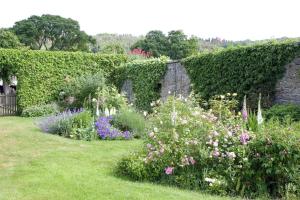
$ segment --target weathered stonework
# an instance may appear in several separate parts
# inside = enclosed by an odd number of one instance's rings
[[[187,73],[185,68],[182,66],[180,62],[170,62],[167,67],[167,71],[164,77],[161,81],[161,97],[163,101],[171,94],[175,94],[177,96],[182,95],[180,96],[187,97],[190,93],[190,79]]]
[[[125,80],[125,81],[122,86],[121,90],[121,94],[122,92],[126,97],[129,103],[133,103],[134,101],[133,85],[131,80]]]
[[[276,88],[275,103],[293,103],[300,104],[300,57],[294,60],[289,64],[285,66],[286,70],[284,77],[279,81],[278,82]]]

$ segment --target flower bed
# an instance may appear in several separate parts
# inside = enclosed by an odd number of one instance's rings
[[[258,130],[254,132],[248,130],[245,121],[240,114],[236,114],[229,108],[234,100],[227,100],[223,98],[213,101],[211,105],[214,110],[206,111],[197,106],[193,101],[172,98],[162,105],[154,108],[154,113],[149,119],[152,126],[142,150],[122,159],[119,163],[117,169],[118,174],[129,177],[134,180],[145,180],[192,189],[200,189],[216,194],[239,195],[252,198],[262,195],[269,195],[273,197],[284,197],[288,194],[299,195],[299,178],[300,138],[295,133],[300,130],[292,125],[282,125],[276,122],[260,125]]]

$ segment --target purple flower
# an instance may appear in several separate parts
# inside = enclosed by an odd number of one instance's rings
[[[165,174],[170,175],[173,173],[174,167],[169,167],[165,168]]]
[[[118,139],[116,138],[125,139],[130,139],[132,138],[132,134],[128,131],[126,131],[122,132],[112,126],[110,123],[112,119],[111,115],[107,117],[99,117],[95,124],[97,131],[97,132],[101,139]]]
[[[250,138],[249,134],[245,132],[243,132],[240,136],[240,142],[244,145],[246,145],[248,142]]]

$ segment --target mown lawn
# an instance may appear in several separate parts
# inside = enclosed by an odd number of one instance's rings
[[[34,124],[35,120],[17,117],[0,117],[0,200],[12,199],[33,200],[61,200],[75,200],[80,199],[84,200],[93,199],[114,199],[118,200],[125,199],[191,199],[232,199],[220,197],[158,185],[147,183],[133,182],[114,176],[113,169],[117,162],[123,155],[140,146],[142,142],[137,140],[131,141],[95,141],[91,142],[77,141],[43,133],[38,130]]]

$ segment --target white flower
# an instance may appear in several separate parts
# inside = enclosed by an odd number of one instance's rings
[[[228,131],[227,134],[229,137],[233,137],[231,136],[233,135],[231,131]]]
[[[171,91],[168,91],[168,94],[171,94]]]
[[[98,99],[94,98],[93,97],[92,102],[97,102],[97,100]]]
[[[226,97],[224,95],[220,95],[220,98],[223,99]]]
[[[155,131],[153,132],[158,132],[158,128],[156,127],[155,126],[153,130]]]
[[[207,182],[212,183],[213,183],[217,180],[216,179],[208,178],[203,179]]]
[[[104,116],[109,116],[110,114],[108,108],[105,108],[104,114],[106,115]]]
[[[152,137],[150,138],[154,137],[155,133],[154,132],[150,132],[148,135],[150,136],[148,137]]]
[[[116,113],[116,109],[114,107],[110,109],[110,115],[115,115]]]
[[[148,113],[146,112],[148,111],[144,111],[143,114],[145,116],[147,116]]]
[[[152,107],[156,104],[153,102],[151,102],[150,105]]]
[[[232,96],[237,96],[237,93],[233,93]]]
[[[262,112],[261,107],[261,94],[259,94],[258,110],[257,115],[257,121],[258,125],[262,124],[263,122]]]

